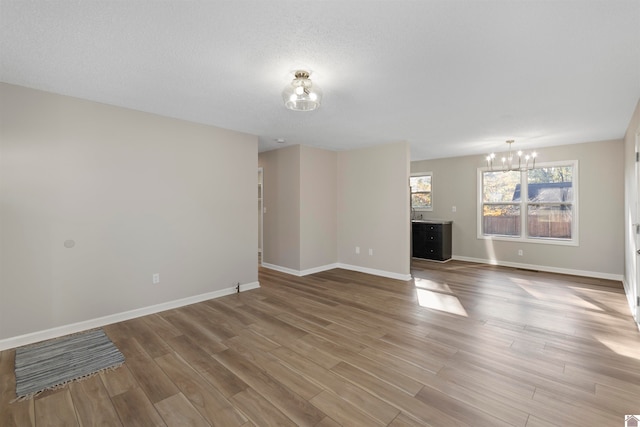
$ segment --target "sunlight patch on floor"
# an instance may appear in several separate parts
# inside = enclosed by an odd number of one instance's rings
[[[450,287],[445,283],[419,278],[415,278],[414,281],[415,287],[418,288],[439,292],[453,293]]]
[[[469,316],[457,297],[454,296],[419,288],[416,288],[419,306],[445,312],[466,317]]]
[[[517,286],[533,297],[537,299],[544,300],[548,298],[548,296],[543,292],[542,292],[527,284],[524,282],[529,282],[527,281],[522,281],[516,278],[511,278],[511,281],[517,284]]]
[[[629,314],[629,304],[620,304],[619,301],[613,302],[611,296],[613,292],[608,290],[596,290],[577,287],[571,287],[577,295],[584,299],[597,301],[597,302],[603,309],[611,310],[625,315]]]
[[[639,340],[629,339],[622,342],[620,338],[615,341],[606,335],[595,334],[594,337],[601,343],[611,350],[619,355],[640,360],[640,344]]]
[[[592,310],[599,311],[603,311],[603,309],[579,296],[568,293],[561,295],[550,294],[523,283],[518,283],[518,286],[530,295],[537,299],[544,301],[556,301],[560,303],[565,303]]]

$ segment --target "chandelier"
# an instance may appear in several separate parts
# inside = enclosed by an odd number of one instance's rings
[[[296,111],[313,111],[319,107],[322,99],[322,91],[317,85],[313,84],[310,78],[310,72],[305,70],[297,70],[293,73],[295,77],[290,84],[285,87],[282,93],[283,100],[286,108]]]
[[[535,162],[537,155],[536,151],[529,153],[523,153],[522,151],[518,151],[514,154],[511,147],[515,140],[508,140],[505,142],[509,145],[508,152],[499,159],[502,161],[496,160],[496,155],[494,152],[486,156],[487,166],[491,171],[495,170],[502,171],[526,171],[535,168]]]

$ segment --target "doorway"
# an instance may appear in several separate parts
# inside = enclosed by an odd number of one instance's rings
[[[263,246],[263,216],[264,212],[263,199],[263,168],[259,166],[258,171],[258,265],[262,265],[263,255],[264,257]]]
[[[640,154],[640,126],[635,133],[635,174],[633,188],[631,192],[632,196],[635,200],[631,200],[630,204],[635,207],[635,214],[633,228],[632,232],[633,236],[632,240],[636,242],[631,255],[632,259],[632,265],[634,266],[635,290],[634,295],[631,295],[632,299],[631,304],[635,308],[634,312],[636,323],[640,326],[640,163],[639,158]]]

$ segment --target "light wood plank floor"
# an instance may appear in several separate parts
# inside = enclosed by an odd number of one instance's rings
[[[125,366],[23,402],[9,403],[15,396],[14,350],[0,352],[0,426],[38,426],[106,425],[143,426],[271,426],[275,425],[336,426],[624,426],[624,414],[640,414],[640,335],[632,320],[620,283],[453,261],[445,264],[413,261],[414,282],[403,282],[342,270],[333,270],[301,278],[261,269],[259,278],[262,288],[108,326],[104,329],[126,357]]]

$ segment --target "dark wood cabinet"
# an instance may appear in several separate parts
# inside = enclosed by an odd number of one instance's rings
[[[435,221],[423,220],[421,221],[412,221],[412,256],[418,258],[428,259],[440,261],[445,261],[451,258],[452,254],[452,221]]]

